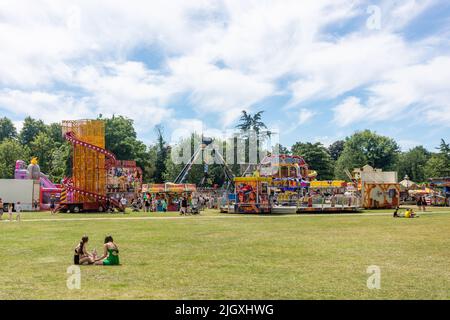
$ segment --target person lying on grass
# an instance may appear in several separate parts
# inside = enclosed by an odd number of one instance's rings
[[[112,236],[108,235],[105,239],[104,244],[104,252],[103,256],[99,257],[100,258],[95,259],[95,265],[118,265],[120,264],[119,259],[119,250],[117,246],[114,242]]]
[[[92,254],[88,253],[87,247],[86,243],[87,244],[89,240],[88,236],[84,235],[81,240],[80,242],[75,249],[74,262],[75,265],[86,265],[93,264],[96,257],[96,255],[95,250]]]

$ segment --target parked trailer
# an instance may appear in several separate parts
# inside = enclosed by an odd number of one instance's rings
[[[90,212],[99,212],[101,213],[107,211],[106,204],[105,204],[98,202],[82,202],[78,203],[69,203],[65,205],[67,210],[71,213]]]
[[[10,203],[15,203],[20,202],[23,211],[31,211],[33,207],[33,203],[35,199],[39,201],[39,183],[36,183],[32,180],[6,179],[0,179],[0,197],[5,204]]]

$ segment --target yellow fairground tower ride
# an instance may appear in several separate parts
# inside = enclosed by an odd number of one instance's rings
[[[119,202],[114,199],[108,197],[106,188],[107,180],[106,173],[109,167],[113,166],[116,162],[116,158],[114,154],[105,149],[105,123],[101,120],[72,120],[62,122],[62,133],[66,140],[72,144],[72,177],[64,179],[63,186],[67,195],[66,201],[61,203],[57,210],[64,210],[72,212],[91,211],[103,211],[116,208],[123,211],[123,208]]]

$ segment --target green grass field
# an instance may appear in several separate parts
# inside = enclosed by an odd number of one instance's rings
[[[0,299],[246,299],[450,299],[450,209],[430,209],[434,211],[415,219],[393,219],[388,211],[367,211],[363,213],[346,215],[320,215],[258,216],[227,215],[209,211],[200,216],[180,217],[176,214],[138,213],[108,215],[90,214],[83,215],[63,214],[52,216],[48,213],[25,213],[21,222],[0,221]],[[81,266],[81,290],[70,290],[66,288],[67,268],[73,261],[73,248],[84,233],[91,237],[87,248],[100,250],[105,234],[112,234],[119,246],[122,266],[117,267]],[[366,285],[367,277],[366,268],[374,264],[381,268],[381,289],[369,290]]]

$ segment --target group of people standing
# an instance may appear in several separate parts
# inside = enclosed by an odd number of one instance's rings
[[[158,199],[147,194],[143,196],[143,197],[136,200],[135,200],[138,206],[138,207],[142,208],[144,212],[166,212],[168,207],[168,204],[165,198]]]
[[[170,210],[176,210],[184,214],[188,212],[190,207],[194,211],[200,210],[211,209],[216,207],[216,203],[217,199],[212,196],[201,194],[190,196],[183,195],[175,199],[167,200],[166,197],[159,195],[144,194],[143,196],[135,198],[131,201],[131,207],[133,211],[137,212],[141,210],[145,212],[168,212],[169,202],[171,209],[175,204],[175,208]]]
[[[421,196],[420,196],[416,198],[416,204],[422,211],[426,211],[427,202],[426,201],[425,197]]]
[[[17,212],[16,213],[16,221],[20,221],[21,219],[21,203],[19,202],[15,203],[4,203],[2,199],[0,197],[0,220],[3,220],[3,216],[4,212],[8,212],[9,217],[9,221],[13,221],[13,211]]]

